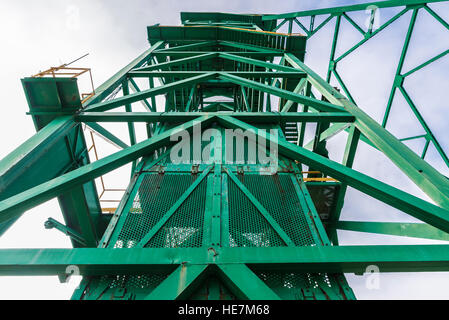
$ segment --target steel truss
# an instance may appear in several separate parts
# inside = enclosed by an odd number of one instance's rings
[[[448,166],[446,155],[402,85],[404,78],[445,55],[446,51],[404,74],[402,68],[418,11],[426,10],[445,27],[449,25],[427,5],[430,1],[384,1],[384,2],[276,15],[250,15],[182,13],[183,27],[147,27],[151,47],[95,90],[95,95],[85,102],[66,106],[64,98],[57,110],[37,104],[31,89],[37,79],[24,79],[23,83],[38,132],[0,162],[0,231],[4,231],[26,211],[57,196],[64,214],[65,225],[54,221],[53,225],[72,237],[74,249],[0,249],[0,275],[66,275],[69,265],[77,265],[84,278],[81,288],[74,293],[74,299],[101,297],[105,289],[97,276],[168,272],[152,291],[137,297],[171,299],[191,297],[202,281],[213,273],[224,283],[236,298],[277,299],[281,296],[257,275],[258,270],[334,274],[341,292],[337,293],[316,280],[323,291],[302,294],[301,298],[351,299],[355,297],[340,273],[347,272],[363,273],[367,265],[378,265],[381,272],[449,271],[448,245],[392,246],[338,246],[337,229],[432,239],[447,240],[449,229],[449,180],[424,160],[427,148],[432,142]],[[180,130],[192,131],[200,123],[202,128],[251,129],[261,138],[276,145],[281,160],[290,164],[279,168],[279,174],[291,176],[301,208],[308,208],[306,219],[316,245],[300,246],[267,206],[241,179],[242,167],[218,163],[193,165],[161,164],[174,144],[169,138]],[[413,13],[383,123],[379,124],[358,107],[339,75],[336,64],[408,11]],[[132,212],[134,199],[146,174],[177,173],[193,174],[195,178],[140,240],[120,250],[120,233]],[[222,232],[229,229],[228,187],[232,184],[254,206],[282,245],[278,247],[234,247]],[[160,248],[148,246],[175,214],[199,190],[205,190],[206,195],[201,246],[194,248]],[[383,153],[415,183],[435,204],[423,200],[351,168],[360,138]],[[418,224],[339,221],[348,185],[422,221]],[[403,94],[426,132],[421,138],[427,139],[423,155],[417,155],[385,129],[394,95],[397,89]],[[94,179],[132,162],[132,177],[128,188],[114,215],[102,215]],[[306,38],[310,38],[334,18],[336,25],[327,77],[323,79],[303,62]],[[369,4],[381,8],[405,6],[402,11],[377,29],[364,30],[349,17],[348,12],[366,9]],[[122,149],[111,155],[90,163],[81,124],[85,124]],[[341,19],[346,19],[364,36],[363,40],[338,58],[335,53]],[[340,187],[328,218],[321,216],[309,192],[314,185]],[[349,132],[342,164],[328,158],[326,148],[326,138],[344,130]],[[122,122],[128,125],[129,145],[100,125],[104,122]],[[147,139],[138,143],[134,125],[139,121],[147,124]],[[317,127],[315,139],[305,144],[305,127],[314,122]],[[74,82],[56,78],[45,81],[50,87],[66,88]],[[309,172],[309,180],[303,179],[299,163],[323,174],[317,178]],[[257,128],[267,124],[281,132],[280,140]],[[329,84],[331,74],[335,76],[344,94]],[[134,112],[131,105],[142,102],[146,112]],[[292,34],[294,23],[305,32],[306,36]],[[328,16],[319,26],[314,26],[314,18],[320,15]],[[288,22],[288,34],[275,33]],[[157,104],[158,95],[165,97],[165,108]],[[257,165],[245,170],[245,176],[260,169]],[[308,28],[298,18],[311,17]],[[149,88],[139,88],[141,79],[147,80]],[[312,87],[322,95],[319,99],[311,94]],[[225,100],[209,100],[217,96]],[[86,297],[87,287],[93,291]],[[234,241],[249,241],[235,237]]]

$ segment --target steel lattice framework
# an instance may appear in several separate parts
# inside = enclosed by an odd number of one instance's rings
[[[406,0],[383,2],[274,15],[249,15],[218,13],[181,13],[182,27],[169,27],[157,25],[148,27],[150,48],[96,89],[95,94],[81,101],[76,79],[60,77],[35,77],[22,80],[37,133],[0,162],[0,233],[4,232],[27,210],[55,197],[59,200],[65,224],[50,218],[45,227],[54,227],[70,236],[74,249],[0,249],[0,275],[57,275],[63,278],[76,267],[84,278],[73,299],[356,299],[343,273],[363,273],[368,265],[376,265],[383,272],[449,271],[449,245],[339,246],[336,229],[443,240],[449,240],[449,180],[424,160],[428,147],[433,144],[444,161],[449,166],[447,155],[402,84],[406,77],[449,53],[449,49],[407,72],[402,69],[418,14],[424,10],[449,30],[449,24],[427,5],[433,1]],[[338,63],[407,12],[412,14],[383,121],[379,124],[358,107],[337,70]],[[168,155],[178,144],[170,138],[183,130],[197,135],[211,128],[225,136],[225,131],[241,129],[245,164],[230,162],[216,155],[218,150],[230,153],[229,141],[211,140],[210,162],[191,156],[186,163],[175,163]],[[369,144],[384,154],[416,184],[435,204],[423,200],[352,168],[359,140]],[[352,187],[422,221],[418,224],[339,221],[348,186]],[[426,133],[401,140],[426,139],[422,154],[416,154],[386,129],[392,103],[397,90],[402,94]],[[132,162],[132,174],[127,190],[113,214],[103,213],[94,179]],[[304,63],[306,41],[333,19],[335,28],[326,78],[322,78]],[[122,150],[91,163],[83,130],[85,125]],[[250,139],[260,139],[276,147],[278,163],[275,174],[262,174],[267,165],[249,159],[257,152]],[[364,36],[361,41],[337,58],[336,50],[342,18]],[[326,143],[329,138],[342,131],[349,133],[342,163],[329,159]],[[378,28],[373,28],[376,11],[399,6],[401,11]],[[108,122],[127,123],[130,144],[100,124]],[[366,29],[351,18],[351,12],[371,9],[371,22]],[[147,138],[137,142],[135,126],[138,122],[146,124]],[[306,125],[316,125],[314,141],[305,144]],[[141,103],[146,112],[133,111],[134,103]],[[332,75],[339,82],[339,89],[329,85]],[[243,132],[253,131],[255,136],[244,139]],[[317,26],[313,21],[320,16],[326,17]],[[288,26],[288,33],[277,32],[284,25]],[[298,28],[306,34],[293,33]],[[303,18],[311,22],[306,27]]]

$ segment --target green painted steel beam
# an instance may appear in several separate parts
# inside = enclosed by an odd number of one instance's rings
[[[0,276],[48,275],[60,275],[65,274],[68,266],[78,266],[81,275],[130,274],[139,274],[174,270],[182,264],[247,264],[251,269],[278,270],[294,272],[364,273],[368,265],[377,265],[380,272],[412,272],[449,271],[449,245],[371,245],[367,246],[322,246],[218,248],[213,250],[205,248],[119,248],[111,249],[89,248],[65,249],[0,249]]]
[[[344,12],[342,15],[352,26],[364,36],[365,36],[365,31],[350,17]]]
[[[3,197],[1,200],[24,191],[39,184],[47,181],[78,167],[89,163],[89,157],[83,133],[80,126],[72,122],[74,126],[68,133],[60,137],[59,142],[45,141],[43,149],[46,151],[42,154],[35,152],[27,160],[23,159],[25,165],[19,179],[18,188],[10,187],[7,192],[2,192]],[[46,110],[45,116],[33,115],[37,130],[44,130],[47,125],[52,126],[51,121],[57,117],[61,109],[75,113],[81,106],[76,78],[55,78],[27,78],[22,80],[29,107],[32,112]],[[92,181],[82,186],[77,186],[60,194],[58,200],[66,225],[71,228],[81,233],[87,246],[96,247],[98,238],[98,232],[102,233],[101,220],[101,209],[95,185]],[[80,246],[79,242],[72,242],[74,246]]]
[[[309,10],[305,11],[282,14],[264,15],[261,20],[265,21],[283,19],[289,19],[297,17],[303,17],[319,15],[326,14],[331,14],[336,15],[341,14],[345,12],[360,11],[364,11],[370,6],[375,6],[378,8],[386,8],[406,6],[421,5],[428,3],[442,2],[447,0],[427,0],[429,1],[421,0],[392,0],[388,1],[379,1],[360,4],[323,9]]]
[[[293,55],[287,53],[286,58],[291,64],[308,73],[310,82],[331,102],[341,106],[356,118],[355,125],[362,133],[400,169],[425,193],[436,203],[444,208],[449,209],[449,180],[411,150],[364,112],[358,107],[349,101],[341,94]]]
[[[167,77],[182,78],[186,78],[203,75],[208,73],[211,71],[131,71],[128,75],[134,78],[152,78]],[[251,71],[228,71],[227,74],[238,76],[245,78],[293,78],[297,79],[306,77],[306,73],[299,71],[294,72],[290,71],[275,72],[265,71],[253,72]],[[223,72],[218,72],[219,74]]]
[[[428,6],[426,5],[425,4],[424,9],[430,14],[443,26],[449,30],[449,23],[447,22],[433,10]]]
[[[145,99],[141,101],[144,108],[149,112],[154,112],[156,111],[149,102]],[[134,79],[129,77],[129,73],[128,75],[128,79],[134,92],[139,93],[137,92],[141,92],[140,88],[138,86],[134,80]]]
[[[152,53],[162,45],[163,45],[163,41],[157,42],[127,65],[119,71],[113,76],[104,83],[95,89],[95,95],[84,104],[88,110],[90,105],[97,103],[101,101],[109,95],[116,88],[122,83],[123,79],[125,79],[128,72],[137,67],[141,66],[144,62],[148,60]]]
[[[218,269],[219,267],[221,277],[230,288],[233,293],[235,294],[238,299],[259,300],[280,300],[279,296],[253,272],[244,264],[218,264]]]
[[[341,132],[344,131],[350,127],[350,124],[346,123],[338,123],[331,126],[327,129],[321,133],[319,140],[320,142],[329,140]],[[304,147],[308,149],[312,148],[314,143],[314,139],[311,139],[310,141],[306,143]]]
[[[254,24],[260,24],[262,21],[262,15],[248,14],[222,13],[220,12],[181,12],[181,20],[183,24],[187,22],[196,22],[198,21],[203,22],[206,24],[213,22],[227,22],[225,23],[234,22],[241,22],[253,25]]]
[[[51,180],[41,184],[15,195],[0,202],[0,222],[6,221],[19,215],[23,212],[35,206],[61,194],[73,187],[80,185],[122,166],[159,148],[171,143],[170,140],[171,135],[179,130],[191,130],[195,124],[200,123],[204,126],[211,122],[215,117],[203,116],[168,130],[158,135],[101,159],[57,177]]]
[[[220,123],[227,128],[238,128],[246,130],[253,130],[256,135],[269,141],[278,146],[279,153],[287,157],[305,164],[316,169],[373,197],[402,211],[407,213],[444,231],[449,231],[449,211],[439,207],[375,179],[315,153],[281,139],[275,139],[268,132],[256,128],[246,123],[231,117],[223,116],[218,117]]]
[[[160,122],[175,123],[188,121],[196,118],[200,116],[211,116],[228,115],[243,121],[254,122],[280,123],[285,122],[316,122],[349,123],[355,121],[353,116],[343,112],[318,113],[298,112],[239,112],[217,111],[215,112],[172,112],[168,113],[164,112],[106,112],[86,112],[75,116],[75,121],[91,123],[94,122]]]
[[[70,115],[56,118],[35,134],[10,153],[0,161],[0,200],[3,200],[55,177],[64,172],[74,165],[68,153],[65,137],[77,126]],[[13,219],[0,223],[0,236],[20,217],[18,216]],[[59,157],[55,158],[51,152],[58,152]]]
[[[127,209],[128,201],[132,196],[135,188],[140,176],[138,175],[133,175],[131,178],[124,195],[120,201],[115,212],[119,213],[113,215],[101,239],[99,246],[101,248],[106,248],[108,245],[113,247],[117,242],[119,234],[114,232],[114,230],[118,230],[123,226],[126,221],[126,218],[130,211]],[[142,159],[137,168],[142,169],[141,164],[148,168],[152,168],[153,167],[163,160],[166,159],[169,154],[171,149],[169,149],[164,152],[158,154],[151,157]]]
[[[385,222],[371,222],[349,221],[338,221],[335,225],[336,229],[343,230],[361,232],[374,233],[379,234],[401,236],[445,241],[449,241],[449,234],[427,224],[419,223],[407,223]]]
[[[95,126],[124,149],[89,165],[87,156],[81,167],[51,180],[47,179],[19,191],[15,189],[6,197],[0,196],[0,223],[17,218],[25,210],[56,196],[63,197],[83,230],[94,230],[90,235],[79,231],[79,236],[91,243],[97,241],[91,217],[85,214],[86,206],[82,193],[83,183],[94,184],[93,179],[141,157],[152,162],[150,154],[159,155],[173,144],[170,137],[179,130],[190,130],[199,122],[204,130],[208,125],[255,130],[257,136],[275,143],[283,160],[296,160],[339,180],[343,191],[348,185],[430,224],[394,224],[359,222],[338,222],[338,212],[329,223],[330,232],[341,229],[411,236],[418,235],[443,239],[449,231],[449,182],[410,150],[357,107],[336,69],[336,63],[345,57],[408,11],[413,10],[415,19],[419,8],[425,9],[445,27],[449,26],[424,3],[440,1],[395,0],[280,15],[238,15],[203,13],[183,14],[194,19],[184,22],[190,27],[148,27],[149,41],[154,45],[97,89],[95,95],[68,121],[74,126],[81,127],[80,122]],[[146,299],[187,299],[213,271],[239,299],[278,299],[277,294],[256,275],[256,271],[268,271],[310,273],[324,272],[333,273],[350,272],[363,273],[368,265],[377,265],[381,272],[408,271],[449,271],[449,246],[369,246],[331,247],[310,197],[300,177],[299,190],[294,175],[292,179],[297,193],[305,193],[300,204],[308,214],[306,219],[314,240],[321,236],[324,245],[296,247],[270,214],[233,173],[228,173],[231,178],[290,247],[226,247],[229,220],[222,222],[231,214],[226,205],[228,176],[217,163],[213,175],[206,170],[182,195],[135,247],[123,249],[50,249],[0,250],[0,275],[65,275],[68,266],[76,266],[84,276],[134,274],[141,275],[156,272],[172,272]],[[202,248],[141,248],[167,223],[207,174],[206,197]],[[441,207],[436,206],[361,173],[351,169],[359,137],[379,149],[399,167]],[[250,124],[277,123],[282,127],[287,122],[301,122],[301,146],[307,122],[317,122],[317,128],[316,143],[322,142],[351,125],[342,165],[282,139],[278,140]],[[328,79],[333,74],[343,89],[349,101],[302,63],[306,37],[253,30],[258,26],[264,30],[274,31],[286,24],[291,35],[294,22],[310,37],[335,17],[337,21],[328,72]],[[373,33],[371,25],[365,33],[346,13],[365,9],[370,5],[385,8],[399,6],[406,7]],[[128,207],[139,190],[135,180],[144,178],[135,174],[128,189],[134,194],[124,196],[118,210],[101,241],[101,246],[115,245],[127,217]],[[363,39],[339,57],[335,57],[339,26],[342,17],[363,35]],[[118,138],[100,126],[96,122],[122,122],[127,124],[131,143],[129,147]],[[146,122],[149,139],[136,145],[134,127],[136,122]],[[270,95],[282,98],[278,109],[285,112],[261,112],[266,101],[267,110],[271,110]],[[338,293],[328,289],[327,284],[318,280],[322,295],[332,299],[341,297]],[[150,112],[157,110],[155,97],[166,93],[165,112]],[[150,89],[140,90],[133,78],[148,78]],[[143,102],[148,112],[132,112],[131,103]],[[413,73],[445,55],[446,51],[409,71]],[[76,162],[77,154],[66,137],[71,165]],[[342,274],[329,276],[330,280],[347,288]],[[329,15],[317,28],[313,28],[315,15]],[[311,16],[310,29],[306,28],[296,17]],[[125,96],[103,101],[121,87]],[[312,84],[326,99],[318,100],[310,92]],[[233,102],[209,101],[215,96],[234,98]],[[342,208],[344,190],[337,201],[337,212]],[[105,112],[124,105],[127,112]],[[216,16],[216,24],[201,19],[208,16]],[[304,105],[303,112],[287,112],[297,108],[297,104]],[[431,133],[426,135],[425,151],[433,137]],[[128,94],[128,80],[136,93]],[[281,63],[275,64],[273,58],[281,55]],[[93,290],[105,290],[103,283],[97,289],[94,281]],[[154,87],[154,77],[163,85]],[[233,111],[219,111],[222,106]],[[330,122],[337,123],[325,131]],[[235,112],[246,108],[247,112]],[[19,160],[21,166],[27,162]]]
[[[275,48],[271,48],[263,46],[246,43],[241,43],[233,41],[227,41],[221,40],[217,42],[219,45],[226,46],[232,48],[242,49],[246,51],[246,50],[250,50],[255,52],[268,53],[272,53],[274,52],[279,53],[283,53],[284,51],[285,50]]]
[[[182,264],[174,271],[148,295],[143,300],[166,300],[187,299],[204,279],[207,272],[208,264],[196,265]]]
[[[274,51],[269,52],[245,51],[220,51],[220,53],[232,54],[240,56],[260,58],[268,58],[272,57],[281,56],[285,53],[282,52]],[[165,51],[161,51],[159,52],[154,52],[153,55],[159,57],[166,57],[168,56],[176,58],[194,56],[204,54],[205,51],[175,51],[171,52]]]
[[[426,122],[421,114],[418,110],[415,104],[412,100],[408,93],[402,85],[398,89],[402,94],[412,111],[420,123],[423,129],[426,131],[427,135],[427,140],[431,141],[444,162],[449,168],[449,159],[442,147],[436,138],[434,134]]]
[[[343,157],[342,164],[350,168],[352,168],[355,158],[357,148],[360,138],[360,132],[353,124],[350,128],[347,140]],[[339,221],[343,207],[346,195],[347,189],[347,185],[343,183],[340,187],[335,204],[335,206],[331,212],[329,220],[333,223]],[[338,244],[338,234],[332,229],[330,233],[333,243]]]
[[[334,29],[333,39],[331,47],[331,50],[329,62],[326,79],[327,82],[330,82],[332,72],[335,68],[334,64],[335,54],[340,28],[341,19],[341,15],[337,15],[339,16],[336,16],[336,21]]]
[[[83,111],[87,112],[96,111],[94,112],[106,111],[128,104],[159,95],[164,94],[170,91],[193,85],[199,82],[208,80],[217,76],[213,73],[208,73],[208,74],[197,76],[174,82],[170,83],[164,85],[125,96],[120,97],[115,99],[90,105],[89,107]]]
[[[218,41],[205,41],[201,42],[195,42],[190,44],[182,45],[171,46],[168,48],[158,49],[154,51],[155,53],[160,52],[173,52],[186,50],[197,49],[201,48],[208,47],[212,48],[218,44]]]
[[[231,179],[235,184],[262,215],[267,222],[272,227],[282,240],[287,246],[295,246],[295,244],[287,234],[280,226],[277,222],[258,200],[235,175],[229,168],[226,172]]]
[[[394,22],[404,15],[404,14],[410,10],[408,7],[406,7],[398,13],[384,23],[378,28],[374,31],[370,33],[366,32],[365,37],[335,59],[335,64],[336,64],[353,52],[362,45],[372,38],[377,35],[383,30],[389,26]]]
[[[251,108],[250,103],[248,101],[247,92],[246,94],[246,89],[242,86],[239,88],[241,89],[241,93],[245,107],[247,112],[251,112],[252,111]]]
[[[147,27],[148,38],[150,43],[163,40],[169,43],[186,44],[196,41],[208,41],[213,40],[230,41],[236,43],[240,43],[240,45],[246,47],[261,43],[263,49],[271,49],[271,48],[283,50],[286,52],[295,52],[296,54],[303,55],[305,51],[305,43],[306,37],[297,34],[293,35],[241,28],[208,25],[199,27],[167,26],[154,25]]]
[[[393,84],[391,89],[389,98],[387,104],[386,109],[382,123],[382,127],[386,127],[387,121],[388,120],[393,101],[398,85],[397,84],[397,80],[401,75],[406,56],[410,42],[419,9],[415,8],[413,11],[405,38],[401,53],[399,59],[395,76]]]
[[[310,31],[296,18],[295,18],[292,20],[289,21],[293,21],[307,34],[305,35],[310,36]],[[291,30],[289,30],[289,33],[291,33]]]
[[[68,236],[79,243],[84,246],[86,246],[86,242],[82,236],[82,235],[77,232],[76,231],[52,218],[48,218],[48,219],[44,224],[45,228],[48,229],[52,229],[54,228]]]
[[[298,84],[293,91],[294,93],[299,94],[304,88],[307,84],[307,82],[305,78],[304,78],[300,80]],[[294,102],[290,100],[288,100],[284,105],[281,110],[281,112],[289,112],[291,107],[294,105]]]
[[[308,39],[314,35],[335,17],[333,14],[329,14],[329,16],[320,23],[317,27],[312,30],[310,30],[310,33],[307,38],[309,38]]]
[[[273,63],[251,58],[238,56],[236,55],[220,52],[219,54],[218,52],[218,57],[232,61],[236,61],[238,62],[245,63],[264,68],[276,70],[282,72],[298,72],[298,70],[294,68]]]
[[[27,157],[33,157],[36,161],[38,157],[36,154],[39,148],[44,152],[52,144],[56,142],[63,137],[76,125],[71,116],[65,116],[56,118],[46,126],[27,140],[21,145],[5,157],[0,162],[0,193],[3,193],[11,182],[11,179],[15,179],[19,178],[19,174],[14,174],[15,178],[8,178],[8,175],[14,167],[21,170],[19,171],[23,173],[24,165],[20,163]]]
[[[294,93],[290,91],[271,86],[258,82],[224,73],[220,74],[219,78],[230,81],[237,84],[258,90],[289,100],[302,104],[306,104],[324,112],[344,112],[345,110],[341,107],[334,104],[322,101],[304,96]]]
[[[195,90],[197,89],[193,85],[190,91],[188,100],[185,108],[185,112],[190,112],[191,109],[194,101],[195,94]]]
[[[130,122],[127,123],[128,128],[129,138],[130,144],[131,146],[136,144],[136,139],[135,124]],[[123,80],[122,87],[122,92],[124,97],[128,96],[130,94],[129,89],[129,82],[127,77]],[[134,172],[136,165],[136,160],[134,160],[133,162],[132,160],[131,173],[131,177],[134,173]],[[132,108],[131,104],[125,104],[125,111],[128,112],[132,112]],[[144,99],[145,100],[140,100],[142,101],[146,100]]]
[[[91,128],[91,129],[114,145],[120,148],[124,149],[126,148],[130,146],[124,142],[119,138],[103,127],[95,122],[85,121],[85,124]]]
[[[219,53],[211,52],[212,53],[208,53],[200,54],[196,56],[178,59],[166,62],[164,62],[143,67],[132,69],[135,71],[142,71],[161,70],[168,69],[172,67],[195,62],[203,61],[218,57]]]
[[[89,181],[85,186],[79,185],[66,189],[58,195],[58,202],[67,225],[68,227],[75,226],[85,240],[86,245],[89,247],[97,247],[99,236],[97,230],[98,221],[101,217],[101,209],[96,188],[93,181]],[[49,180],[49,181],[27,190],[37,189],[41,186],[47,184],[54,180]],[[84,188],[89,185],[90,189]],[[7,201],[12,198],[9,198],[4,201]],[[21,192],[26,193],[27,191]]]
[[[448,49],[430,59],[416,67],[403,74],[402,77],[404,77],[404,78],[421,69],[435,61],[443,57],[448,54],[449,54],[449,49]]]
[[[210,165],[187,189],[170,208],[158,221],[151,230],[149,230],[135,246],[137,248],[143,248],[157,233],[164,225],[173,215],[187,199],[204,179],[208,175],[212,168]]]

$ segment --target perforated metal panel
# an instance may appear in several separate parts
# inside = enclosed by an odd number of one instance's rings
[[[119,222],[112,239],[117,239],[111,246],[132,248],[154,227],[199,176],[201,172],[194,174],[190,172],[174,172],[170,170],[164,173],[144,172],[137,181],[134,192],[122,215],[123,222]],[[249,172],[245,171],[243,175],[235,173],[239,180],[262,205],[297,246],[315,245],[316,230],[306,217],[304,211],[309,210],[304,201],[300,201],[301,191],[294,183],[294,173],[279,173],[275,175],[261,175],[256,171]],[[286,245],[274,228],[267,220],[256,206],[231,178],[224,174],[221,179],[226,179],[228,188],[221,190],[223,194],[227,192],[227,206],[228,214],[223,216],[227,218],[228,226],[220,229],[229,239],[229,247],[280,247]],[[214,186],[211,179],[205,177],[181,205],[161,227],[145,246],[149,248],[208,247],[207,239],[203,239],[206,214],[207,195]],[[344,298],[342,288],[334,275],[302,273],[286,271],[268,271],[254,270],[255,274],[283,299],[313,299]],[[105,276],[97,278],[92,285],[93,291],[86,291],[85,299],[128,299],[143,298],[169,276],[169,272],[154,274]],[[192,295],[191,299],[235,299],[235,295],[211,274]]]
[[[229,189],[229,242],[231,247],[268,247],[285,246],[285,244],[279,236],[253,204],[249,200],[232,180],[228,181]]]
[[[198,247],[202,246],[204,217],[206,193],[206,180],[203,180],[184,202],[181,206],[149,242],[145,247],[169,247],[173,248],[178,247]]]
[[[154,226],[194,181],[197,175],[167,173],[163,174],[153,173],[147,173],[144,176],[127,217],[122,229],[121,229],[117,240],[114,247],[132,247],[138,243]]]
[[[87,289],[84,294],[83,299],[92,299],[96,300],[107,299],[107,300],[114,299],[134,299],[138,298],[141,299],[153,291],[162,281],[166,279],[170,272],[164,272],[162,273],[156,273],[140,275],[127,275],[105,276],[100,277],[97,283],[93,283],[92,289]]]
[[[315,243],[308,223],[305,216],[293,183],[289,174],[266,175],[252,174],[239,175],[240,180],[258,200],[271,215],[297,246],[311,245]]]

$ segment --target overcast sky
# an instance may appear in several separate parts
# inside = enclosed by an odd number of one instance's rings
[[[125,6],[123,1],[67,1],[63,0],[41,1],[0,1],[0,26],[3,50],[0,65],[1,98],[3,114],[0,118],[1,159],[35,132],[31,117],[25,114],[28,109],[20,79],[52,66],[60,65],[89,52],[80,65],[92,68],[95,86],[99,85],[147,48],[146,26],[158,23],[165,25],[180,25],[180,11],[203,11],[249,13],[282,13],[349,4],[363,3],[365,1],[277,1],[247,0],[183,1],[179,0],[127,1]],[[344,60],[339,69],[357,104],[378,121],[382,119],[408,22],[410,18],[410,12]],[[444,132],[448,119],[446,94],[449,84],[449,60],[447,56],[407,79],[405,86],[445,150],[449,152],[449,136]],[[368,290],[365,285],[366,277],[347,275],[350,284],[359,299],[394,298],[449,298],[449,278],[447,273],[421,274],[381,274],[379,290]],[[0,248],[69,248],[70,243],[67,237],[54,230],[44,230],[43,223],[50,216],[62,222],[62,217],[56,200],[52,200],[27,212],[0,240]],[[0,281],[0,299],[16,298],[43,299],[68,299],[77,283],[59,284],[57,277],[2,277]],[[412,39],[404,70],[408,70],[448,48],[449,32],[437,24],[428,14],[421,12]],[[427,197],[381,154],[360,142],[354,168],[427,200]],[[417,222],[414,219],[350,188],[341,219],[368,221],[396,221]],[[330,44],[334,23],[330,23],[308,42],[306,63],[324,76],[330,50]],[[424,133],[401,97],[393,105],[389,129],[399,138]],[[423,244],[444,242],[375,235],[367,235],[355,232],[340,232],[341,244]],[[337,56],[362,38],[346,22],[342,22],[341,44],[337,49]],[[342,134],[332,139],[329,145],[332,160],[341,161],[346,135]],[[428,161],[447,175],[449,171],[431,146]],[[445,3],[430,6],[449,21],[449,5]],[[380,10],[379,22],[383,22],[396,13],[398,9]],[[362,12],[351,16],[362,25],[368,16]],[[408,145],[419,153],[424,144],[417,141]]]

